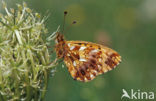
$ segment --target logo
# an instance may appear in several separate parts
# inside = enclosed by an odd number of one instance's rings
[[[124,89],[122,89],[123,95],[122,93],[121,99],[127,98],[128,99],[142,99],[140,100],[144,99],[148,99],[146,100],[150,99],[154,99],[155,95],[154,92],[148,92],[142,91],[139,89],[137,90],[131,89],[129,93]]]

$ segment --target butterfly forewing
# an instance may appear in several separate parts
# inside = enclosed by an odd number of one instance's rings
[[[69,72],[74,79],[77,80],[86,82],[94,79],[96,76],[104,73],[111,70],[117,66],[121,60],[121,56],[115,51],[107,47],[97,44],[89,42],[81,41],[65,41],[66,45],[66,53],[64,57],[64,61],[67,67]]]

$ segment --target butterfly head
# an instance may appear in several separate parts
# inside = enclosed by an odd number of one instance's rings
[[[58,33],[57,31],[56,36],[55,42],[58,43],[63,43],[64,41],[64,35],[59,32]]]

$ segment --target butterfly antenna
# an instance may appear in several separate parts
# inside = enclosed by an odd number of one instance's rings
[[[78,23],[75,21],[73,21],[68,27],[67,29],[69,29],[72,25]]]
[[[64,11],[64,17],[63,24],[63,28],[62,33],[64,33],[65,21],[66,16],[68,12],[66,11]]]
[[[70,28],[72,25],[78,23],[75,21],[73,21],[67,28],[66,30],[70,29]],[[64,33],[65,33],[65,32],[64,31]]]

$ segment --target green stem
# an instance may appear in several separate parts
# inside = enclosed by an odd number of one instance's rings
[[[3,100],[0,100],[1,101],[6,101],[6,95],[2,95],[0,92],[0,98]],[[0,85],[1,87],[1,91],[6,91],[3,89],[5,89],[3,84]]]
[[[16,73],[18,73],[16,69],[14,69],[13,72],[13,78],[15,82],[14,83],[15,87],[16,87],[15,91],[15,95],[19,98],[20,98],[20,93],[19,90],[20,92],[19,87],[19,81],[16,76],[18,76],[18,74]]]
[[[38,101],[38,91],[39,90],[35,89],[34,100],[34,101]]]
[[[0,93],[0,101],[5,101],[2,95]]]
[[[48,82],[48,76],[47,71],[49,70],[44,70],[44,78],[45,76],[44,81],[44,86],[43,91],[41,97],[41,101],[44,101],[44,98],[46,93]]]
[[[27,97],[26,101],[30,101],[31,96],[30,98],[31,93],[30,95],[30,90],[29,77],[28,73],[27,71],[25,76],[26,78],[26,82],[27,86],[26,87],[26,93],[27,91],[26,95],[27,93],[26,99]]]
[[[24,63],[25,67],[27,67],[27,72],[26,70],[25,75],[26,89],[27,94],[26,92],[27,95],[26,96],[26,101],[30,101],[30,97],[31,99],[30,94],[31,96],[30,91],[30,87],[29,76],[28,72],[29,74],[29,68],[28,70],[29,66],[28,67],[26,63],[25,65]],[[22,56],[23,60],[26,60],[25,51],[24,49],[22,52]]]

